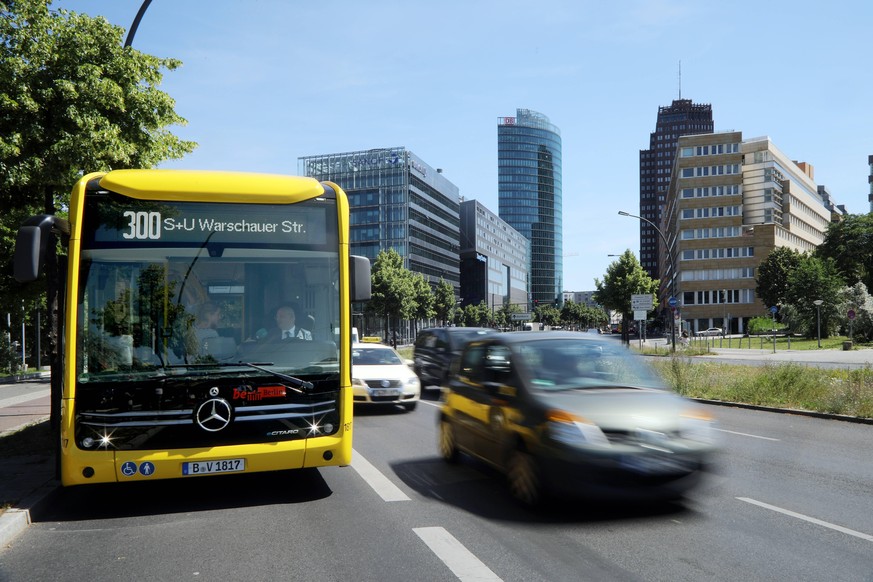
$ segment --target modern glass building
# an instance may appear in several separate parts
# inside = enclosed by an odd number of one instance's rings
[[[309,156],[298,158],[298,173],[321,180],[330,180],[340,185],[348,195],[351,213],[350,220],[351,252],[374,260],[381,250],[394,249],[403,257],[404,267],[411,271],[423,274],[430,283],[435,284],[442,278],[451,283],[458,295],[460,283],[459,268],[460,200],[458,187],[443,176],[441,170],[432,168],[403,146],[344,153]]]
[[[522,235],[477,200],[461,201],[461,245],[460,249],[461,271],[461,289],[462,305],[477,305],[483,302],[493,310],[510,304],[520,306],[523,312],[528,308],[528,271],[530,242]]]
[[[498,117],[498,176],[499,216],[530,241],[530,304],[561,304],[563,290],[562,197],[562,143],[559,129],[544,115],[528,109],[517,109],[516,117]]]

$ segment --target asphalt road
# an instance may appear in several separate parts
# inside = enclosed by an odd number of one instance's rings
[[[868,452],[873,426],[751,410],[713,407],[723,440],[717,471],[681,503],[648,505],[566,504],[545,513],[524,510],[512,502],[500,477],[469,458],[456,467],[442,463],[435,452],[437,402],[425,401],[412,413],[381,409],[357,414],[353,467],[57,490],[33,517],[34,523],[0,554],[0,580],[246,580],[307,579],[324,581],[495,580],[827,580],[873,580],[873,463]]]

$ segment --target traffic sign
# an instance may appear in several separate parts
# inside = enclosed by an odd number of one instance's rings
[[[670,297],[668,301],[668,303],[669,307],[674,308],[678,306],[678,299],[675,297]]]
[[[847,313],[847,316],[849,320],[854,320],[856,316],[856,313],[854,309],[849,309]]]
[[[633,294],[631,298],[632,302],[632,310],[636,311],[639,310],[644,310],[648,311],[653,309],[653,299],[651,294]]]
[[[528,321],[532,318],[530,313],[512,313],[510,317],[512,321]]]
[[[775,314],[778,310],[778,307],[776,306],[771,306],[769,309],[771,313]]]

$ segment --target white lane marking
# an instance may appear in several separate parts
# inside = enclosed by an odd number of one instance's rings
[[[420,403],[428,405],[439,408],[443,407],[442,403],[432,402],[431,401],[419,400]]]
[[[774,441],[780,441],[781,439],[762,436],[745,433],[739,432],[723,429],[716,429],[717,431],[727,433],[754,438],[765,440]]]
[[[479,582],[484,581],[498,581],[502,580],[445,529],[441,527],[423,527],[412,529],[419,537],[450,569],[461,581]]]
[[[384,501],[388,502],[393,501],[407,501],[411,499],[384,475],[355,450],[353,450],[352,466],[358,473]]]
[[[0,400],[0,408],[10,407],[30,401],[50,396],[51,393],[49,389],[39,390],[41,391],[22,394],[14,397],[10,397],[2,400]]]
[[[868,541],[873,542],[873,535],[866,534],[840,526],[798,513],[761,502],[753,499],[742,497],[737,497],[737,499],[754,505],[780,513],[837,531]]]

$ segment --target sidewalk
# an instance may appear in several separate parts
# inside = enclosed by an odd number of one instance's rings
[[[0,386],[0,486],[0,551],[30,523],[31,512],[48,493],[57,487],[55,476],[54,445],[49,426],[50,402],[48,378],[44,376],[18,382],[9,382],[7,378]]]
[[[842,351],[838,350],[791,350],[781,349],[776,351],[763,349],[747,349],[710,347],[714,355],[699,357],[708,358],[761,361],[778,363],[789,362],[811,365],[827,364],[833,366],[843,366],[851,368],[863,367],[867,365],[873,366],[873,349],[869,348]]]

